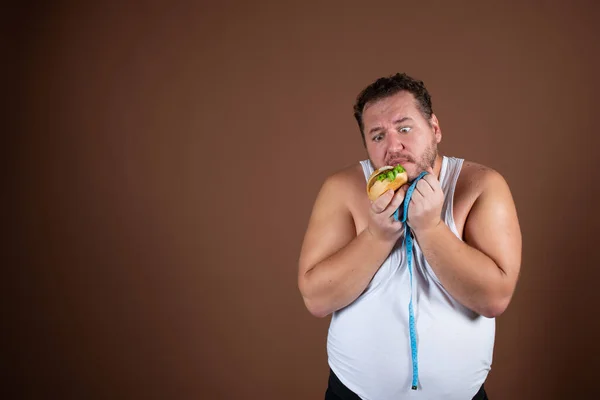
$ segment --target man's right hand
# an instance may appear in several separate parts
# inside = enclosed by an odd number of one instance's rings
[[[379,240],[387,242],[391,241],[395,242],[401,235],[403,229],[403,223],[394,220],[393,215],[396,210],[400,207],[405,197],[409,185],[405,184],[395,192],[391,190],[387,191],[374,201],[372,200],[369,215],[369,223],[367,229],[369,233]]]

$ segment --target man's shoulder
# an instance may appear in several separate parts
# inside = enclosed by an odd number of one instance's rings
[[[357,162],[351,165],[343,166],[327,175],[322,185],[321,193],[330,201],[339,206],[343,205],[350,209],[354,209],[356,204],[366,197],[366,181],[361,164]]]
[[[359,187],[366,187],[366,181],[361,164],[359,163],[356,163],[344,166],[333,172],[328,175],[325,180],[324,185],[326,185],[343,190],[353,189]]]
[[[486,190],[494,187],[498,185],[506,185],[506,181],[500,172],[489,166],[470,160],[464,160],[459,178],[457,182],[456,190],[460,193],[462,193],[477,197]]]

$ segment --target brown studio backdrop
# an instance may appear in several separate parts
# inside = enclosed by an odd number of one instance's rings
[[[362,2],[257,4],[239,1],[212,3],[131,2],[120,6],[78,2],[22,7],[12,15],[11,32],[16,95],[11,105],[19,134],[12,136],[8,174],[14,200],[5,219],[14,224],[8,250],[11,257],[6,320],[11,398],[322,399],[327,377],[325,343],[328,319],[314,319],[304,308],[296,284],[297,259],[310,210],[322,180],[331,172],[366,157],[350,110],[358,90],[375,78],[402,70],[426,82],[444,134],[441,152],[481,162],[500,170],[511,185],[520,216],[524,247],[521,278],[511,306],[498,320],[494,364],[486,387],[492,399],[579,398],[594,392],[597,355],[598,258],[595,246],[597,189],[595,95],[599,85],[599,6],[591,1],[498,4],[427,2],[416,5],[397,1],[366,6]]]

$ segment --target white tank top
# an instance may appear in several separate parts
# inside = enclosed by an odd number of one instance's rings
[[[333,313],[328,333],[327,342],[328,363],[341,382],[364,400],[428,399],[433,400],[471,400],[485,380],[491,367],[495,332],[495,319],[481,316],[461,305],[446,291],[427,262],[416,240],[413,249],[413,304],[416,322],[419,381],[418,390],[411,390],[412,366],[409,327],[410,282],[403,234],[397,244],[364,291],[353,303]],[[455,235],[459,237],[453,218],[453,200],[456,183],[464,160],[444,155],[440,173],[440,183],[445,195],[442,213],[443,220]],[[361,161],[366,181],[374,170],[369,160]]]

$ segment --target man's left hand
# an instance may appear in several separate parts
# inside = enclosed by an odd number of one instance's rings
[[[431,170],[429,173],[422,178],[417,184],[412,194],[411,202],[408,213],[408,224],[415,232],[424,231],[437,227],[441,222],[441,212],[444,200],[444,194],[439,181],[433,174]]]

